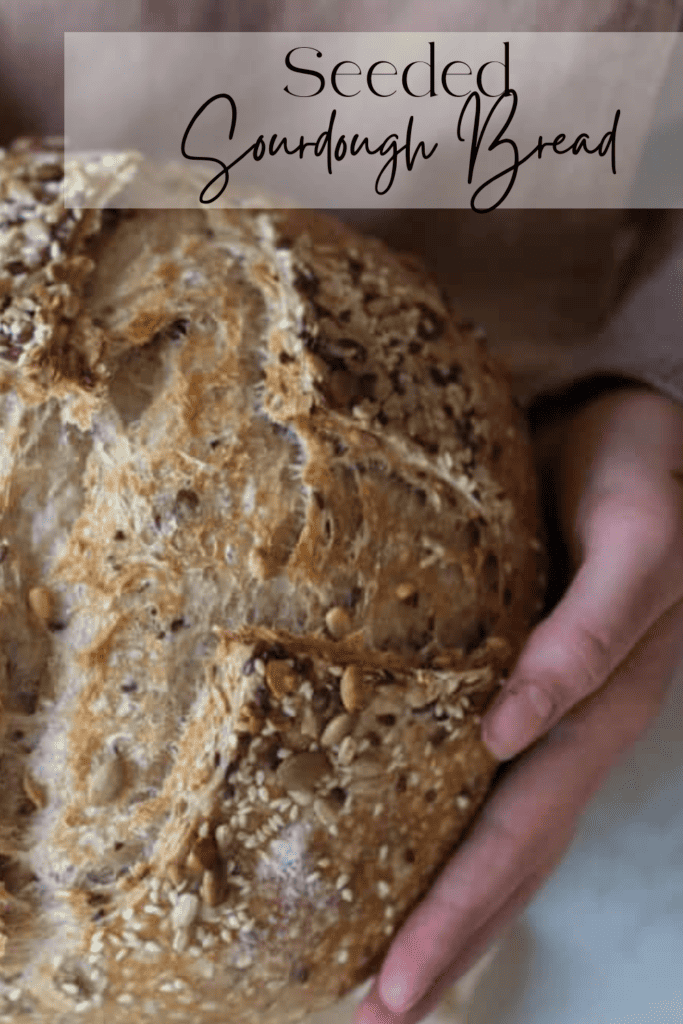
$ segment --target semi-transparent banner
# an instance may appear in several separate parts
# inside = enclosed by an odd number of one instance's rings
[[[65,33],[65,126],[67,158],[85,159],[95,177],[127,165],[133,186],[107,194],[107,206],[193,207],[266,197],[261,204],[320,208],[472,208],[483,213],[499,207],[556,208],[683,207],[683,40],[674,33],[118,33]],[[66,205],[102,205],[102,192],[72,188]]]

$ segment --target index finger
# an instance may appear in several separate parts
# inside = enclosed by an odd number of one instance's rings
[[[661,501],[656,509],[633,504],[620,494],[606,495],[592,513],[586,557],[560,603],[532,632],[512,673],[495,703],[487,712],[482,723],[482,738],[494,755],[503,761],[515,755],[554,725],[574,704],[599,689],[636,643],[683,592],[683,533],[680,512],[674,504]]]

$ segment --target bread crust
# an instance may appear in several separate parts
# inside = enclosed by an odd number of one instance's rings
[[[394,935],[475,818],[498,767],[478,734],[481,713],[512,666],[540,609],[545,567],[528,438],[503,373],[486,352],[483,332],[452,311],[422,265],[320,213],[279,209],[65,211],[49,182],[59,182],[57,145],[29,139],[0,158],[0,426],[3,456],[0,471],[0,693],[2,720],[0,1020],[136,1022],[151,1020],[285,1024],[332,1003],[375,972]]]

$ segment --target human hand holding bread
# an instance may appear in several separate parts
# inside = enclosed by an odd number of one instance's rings
[[[482,720],[482,737],[497,758],[512,758],[524,751],[492,793],[472,831],[395,939],[371,990],[355,1017],[355,1024],[417,1024],[437,1005],[446,988],[460,978],[538,891],[571,844],[580,815],[613,766],[645,732],[657,714],[683,649],[683,410],[669,399],[636,386],[601,396],[557,426],[544,438],[563,534],[575,573],[563,598],[531,634],[500,697]],[[515,706],[502,703],[504,697],[519,698]]]

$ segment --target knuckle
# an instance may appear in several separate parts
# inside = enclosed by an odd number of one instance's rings
[[[522,837],[518,825],[507,816],[499,804],[491,807],[487,816],[487,824],[491,832],[495,835],[496,845],[502,859],[507,860],[516,851]]]
[[[575,700],[595,691],[603,684],[615,666],[612,641],[594,625],[579,624],[568,641],[565,648],[564,662],[561,666],[561,677],[571,686]]]

